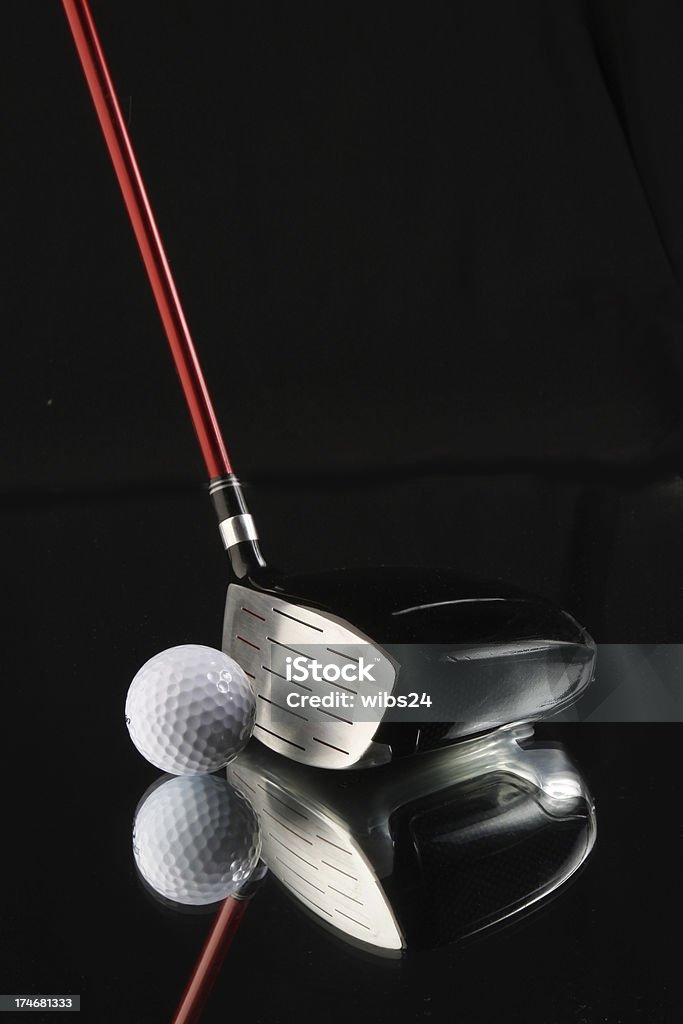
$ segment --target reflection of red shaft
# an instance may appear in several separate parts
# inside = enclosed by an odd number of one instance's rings
[[[201,1013],[248,904],[249,899],[236,899],[231,897],[226,899],[218,913],[172,1021],[172,1024],[195,1024],[200,1018]]]
[[[231,474],[231,466],[216,417],[145,188],[97,34],[87,0],[62,0],[79,56],[146,269],[210,478]]]

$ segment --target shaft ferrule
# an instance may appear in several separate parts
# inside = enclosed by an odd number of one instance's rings
[[[225,548],[230,558],[233,570],[238,578],[243,578],[252,570],[265,564],[258,545],[258,533],[253,519],[248,511],[239,481],[233,474],[212,479],[209,485],[209,493],[218,519],[219,529]]]
[[[225,548],[228,550],[235,545],[247,541],[254,541],[258,540],[258,534],[252,516],[248,514],[241,514],[224,520],[219,523],[219,530],[221,534]]]

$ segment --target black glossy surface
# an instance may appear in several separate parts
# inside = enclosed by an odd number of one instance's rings
[[[125,691],[136,669],[157,650],[183,642],[219,643],[227,570],[202,489],[189,497],[118,496],[15,503],[3,512],[3,534],[8,540],[4,573],[8,604],[2,754],[5,837],[0,855],[2,886],[0,987],[7,991],[81,991],[84,1022],[167,1022],[201,945],[211,917],[169,914],[147,896],[137,880],[130,847],[132,816],[138,799],[157,774],[131,747],[122,717]],[[460,949],[420,954],[400,965],[368,960],[319,930],[270,882],[253,901],[207,1009],[206,1024],[223,1021],[237,1010],[264,1024],[319,1021],[322,1009],[331,1021],[416,1021],[453,1017],[475,1024],[507,1019],[525,1024],[637,1021],[646,1024],[676,1022],[683,1004],[677,944],[670,941],[681,913],[679,782],[680,726],[546,725],[542,735],[563,740],[581,767],[597,800],[600,830],[594,855],[571,887],[542,913]],[[512,568],[524,583],[539,587],[540,564],[520,558]],[[653,571],[647,551],[640,576],[632,572],[628,612],[642,600],[642,571]],[[322,562],[333,543],[320,529],[307,555]],[[470,530],[470,555],[486,563],[487,536]],[[450,486],[455,499],[483,493],[464,481]],[[640,553],[628,548],[624,564],[637,565]],[[620,636],[643,640],[643,633],[630,634],[626,616]],[[486,519],[487,505],[478,498],[479,519]],[[648,603],[641,603],[642,622],[648,622]],[[377,509],[369,496],[364,507]]]

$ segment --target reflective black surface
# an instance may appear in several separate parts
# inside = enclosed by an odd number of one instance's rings
[[[219,642],[227,570],[203,491],[186,496],[113,494],[102,500],[68,495],[40,505],[16,500],[3,514],[4,535],[8,538],[5,584],[8,595],[3,751],[2,988],[8,992],[82,992],[84,1021],[169,1021],[212,919],[211,914],[180,915],[158,906],[137,879],[131,848],[132,817],[140,795],[158,774],[131,747],[123,719],[124,694],[135,671],[150,654],[179,642]],[[540,730],[540,739],[563,741],[595,796],[599,815],[598,843],[584,869],[548,907],[506,929],[459,946],[416,954],[399,963],[370,960],[324,933],[270,880],[253,900],[207,1006],[205,1021],[223,1021],[238,1006],[258,1021],[318,1020],[323,1006],[330,1019],[419,1021],[453,1016],[479,1024],[503,1018],[525,1022],[675,1021],[681,1001],[676,945],[668,939],[682,909],[679,865],[683,848],[678,810],[680,726],[546,724]],[[623,559],[642,567],[628,595],[630,612],[642,599],[642,574],[654,572],[647,552],[629,549]],[[517,579],[537,587],[543,572],[535,562],[517,558]],[[486,560],[487,539],[471,529],[469,555]],[[309,552],[309,565],[331,542],[320,530]],[[452,496],[473,495],[465,481],[452,485]],[[620,638],[643,639],[644,632],[631,633],[626,615]],[[641,604],[644,624],[650,625],[649,604]]]

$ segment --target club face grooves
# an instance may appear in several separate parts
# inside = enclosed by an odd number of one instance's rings
[[[404,937],[389,900],[381,885],[377,872],[361,845],[347,827],[323,807],[292,791],[285,792],[275,781],[250,769],[249,760],[243,765],[236,763],[228,772],[238,786],[244,787],[261,821],[263,837],[263,855],[276,877],[306,909],[348,938],[378,950],[399,951],[405,946]]]
[[[319,714],[309,719],[300,711],[287,707],[286,698],[291,689],[304,690],[321,697],[347,688],[334,683],[309,679],[305,684],[287,680],[285,674],[269,664],[268,651],[291,652],[294,657],[307,645],[316,644],[336,655],[353,661],[339,649],[347,645],[368,644],[369,656],[377,660],[378,670],[375,674],[382,687],[391,692],[396,678],[396,667],[385,653],[347,623],[311,608],[299,607],[270,593],[251,590],[238,584],[233,584],[228,588],[222,648],[236,658],[252,682],[257,698],[256,736],[270,748],[296,760],[319,767],[346,768],[371,760],[378,764],[390,760],[390,751],[373,742],[378,722],[351,721],[351,715],[335,707],[334,712],[320,708],[327,720],[321,723]]]

